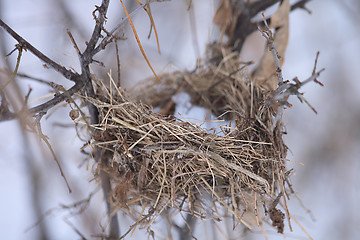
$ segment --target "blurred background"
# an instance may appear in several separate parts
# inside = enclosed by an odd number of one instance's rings
[[[304,86],[305,97],[318,111],[317,115],[295,98],[290,99],[293,107],[286,110],[283,118],[286,128],[285,142],[289,148],[288,167],[296,170],[291,182],[298,198],[292,196],[289,206],[290,211],[314,239],[360,239],[360,208],[358,204],[360,199],[360,84],[358,79],[360,59],[360,0],[312,0],[306,6],[312,13],[299,9],[290,13],[290,34],[283,69],[285,79],[299,78],[303,80],[310,76],[313,68],[316,52],[320,51],[318,68],[326,68],[319,79],[326,87],[310,83]],[[0,122],[0,236],[5,239],[66,239],[80,239],[82,234],[91,239],[105,229],[108,224],[103,196],[92,176],[92,163],[80,152],[83,142],[78,139],[66,107],[50,111],[49,118],[41,120],[43,133],[48,137],[72,190],[70,194],[56,164],[47,147],[33,134],[23,131],[18,121]],[[134,23],[145,50],[156,72],[161,73],[176,70],[190,70],[195,67],[197,59],[203,57],[206,44],[217,38],[220,33],[211,21],[219,2],[214,0],[192,0],[192,8],[188,11],[189,1],[174,0],[150,4],[159,36],[161,55],[157,53],[156,43],[153,33],[148,40],[150,23],[145,12],[137,7],[135,1],[127,1],[127,7],[131,10]],[[9,25],[20,35],[49,57],[67,67],[73,67],[75,71],[80,71],[76,53],[66,33],[66,28],[71,31],[82,51],[94,25],[92,14],[95,5],[100,5],[102,1],[32,0],[0,0],[0,18]],[[111,1],[109,10],[107,27],[110,29],[121,22],[127,39],[119,42],[119,49],[121,65],[121,83],[124,88],[132,88],[139,81],[152,75],[138,48],[119,1]],[[30,105],[34,106],[51,97],[49,87],[32,80],[19,78],[8,87],[14,100],[25,96],[31,87]],[[20,65],[19,72],[48,81],[53,81],[67,87],[72,85],[52,70],[44,68],[41,61],[28,52],[24,52]],[[194,230],[198,239],[239,239],[265,239],[260,229],[242,236],[242,231],[231,232],[224,235],[219,230],[214,236],[210,230],[211,223],[202,223]],[[0,29],[0,69],[15,68],[17,53],[3,59],[13,49],[16,42],[4,31]],[[242,56],[245,61],[252,60],[257,61],[263,53],[264,43],[260,33],[253,33],[245,43]],[[116,78],[116,55],[113,47],[96,56],[105,66],[92,65],[94,72],[101,77],[111,70]],[[268,239],[308,239],[306,234],[292,221],[293,233],[286,226],[284,235],[278,235],[274,229],[268,229]],[[192,107],[184,101],[184,111],[200,120],[204,118],[205,110]],[[155,226],[157,238],[166,239],[167,235],[160,222]],[[125,232],[132,223],[120,213],[121,232]],[[146,230],[136,230],[132,239],[144,239]],[[79,216],[76,212],[85,209]],[[271,9],[265,13],[272,14]]]

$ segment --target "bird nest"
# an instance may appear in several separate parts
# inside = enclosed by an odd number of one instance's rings
[[[156,83],[152,80],[138,87],[142,101],[133,101],[125,92],[110,81],[110,87],[98,86],[96,98],[90,100],[99,110],[100,124],[96,126],[93,137],[95,146],[100,149],[102,161],[98,162],[98,170],[106,171],[109,175],[114,187],[111,200],[115,207],[126,212],[135,219],[138,224],[150,224],[166,209],[173,209],[191,214],[199,218],[211,218],[219,220],[226,215],[231,215],[236,219],[251,228],[251,218],[259,222],[257,205],[264,207],[264,214],[271,213],[279,200],[277,197],[283,189],[287,174],[285,166],[286,147],[283,142],[279,126],[273,128],[274,124],[273,109],[265,106],[266,95],[264,90],[248,78],[244,78],[244,72],[238,67],[243,65],[239,60],[238,54],[223,50],[226,57],[221,57],[219,61],[213,58],[194,71],[165,74],[159,78],[163,81]],[[155,99],[170,98],[180,90],[188,92],[193,98],[193,103],[208,107],[214,113],[231,112],[232,123],[207,131],[199,124],[154,112],[149,103],[156,106],[161,103]],[[281,212],[280,223],[273,222],[281,230],[283,216]],[[251,217],[246,220],[243,215],[246,211]]]

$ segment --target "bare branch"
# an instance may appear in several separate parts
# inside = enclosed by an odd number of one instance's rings
[[[20,45],[25,49],[27,49],[44,62],[51,67],[60,73],[66,78],[72,81],[76,82],[77,80],[78,75],[69,70],[53,61],[24,39],[5,23],[0,19],[0,27],[1,27],[10,34],[13,38],[17,40]]]
[[[283,83],[283,79],[279,56],[275,46],[274,41],[273,35],[271,30],[270,30],[265,17],[263,13],[262,12],[263,20],[263,21],[265,25],[265,31],[263,31],[259,26],[258,28],[267,41],[268,46],[274,57],[275,64],[276,68],[276,72],[278,79],[279,82],[278,83],[279,85]]]
[[[75,93],[79,91],[80,91],[83,86],[80,82],[79,84],[76,84],[68,90],[63,93],[59,95],[57,95],[52,99],[46,102],[35,107],[31,108],[25,112],[33,115],[41,112],[45,112],[49,109],[62,102],[67,99]],[[24,113],[22,112],[18,113],[14,113],[9,111],[4,112],[0,112],[0,121],[3,121],[12,120],[17,117],[19,117],[17,116]]]
[[[249,8],[249,12],[251,17],[253,17],[260,12],[263,11],[276,3],[280,1],[281,0],[265,0],[261,1],[257,1],[250,5]]]
[[[296,3],[291,6],[291,11],[292,11],[298,8],[304,9],[306,11],[310,14],[311,14],[311,10],[310,10],[307,8],[306,8],[305,4],[310,1],[312,0],[302,0]]]
[[[81,77],[85,87],[84,91],[88,97],[94,97],[95,95],[94,90],[92,85],[90,84],[92,80],[90,71],[89,64],[93,62],[93,56],[99,51],[105,47],[107,43],[99,49],[96,48],[96,45],[101,37],[101,32],[104,31],[109,37],[109,33],[105,30],[104,25],[106,21],[106,16],[110,0],[103,0],[100,7],[96,6],[96,8],[93,14],[96,23],[91,37],[84,52],[80,54],[80,58],[82,71]],[[116,213],[112,215],[112,209],[110,203],[111,189],[111,185],[109,177],[107,173],[102,171],[101,174],[101,183],[104,196],[106,200],[107,209],[108,215],[110,219],[110,223],[109,238],[114,239],[118,239],[120,235],[120,231],[119,226],[117,215]],[[99,121],[98,110],[91,102],[87,102],[87,106],[89,111],[91,123],[94,124],[98,124]],[[98,162],[100,161],[100,150],[96,148],[94,160]],[[100,14],[96,17],[95,13],[97,12]]]
[[[180,240],[185,240],[196,239],[193,235],[193,233],[195,228],[196,220],[197,220],[195,216],[191,214],[187,214],[186,219],[184,219],[184,225],[185,226],[181,227],[175,224],[173,224],[176,228],[178,231]]]
[[[40,117],[50,108],[71,97],[76,92],[81,91],[89,97],[94,97],[94,90],[91,84],[92,80],[89,65],[94,62],[93,57],[98,51],[105,48],[106,44],[112,41],[111,35],[105,30],[104,25],[110,0],[103,0],[101,6],[96,8],[93,13],[96,23],[91,38],[87,44],[85,51],[81,53],[76,43],[69,30],[68,31],[69,36],[80,58],[81,67],[82,71],[81,75],[75,73],[58,64],[46,56],[19,35],[0,19],[0,26],[8,32],[13,38],[17,40],[22,49],[31,51],[33,54],[60,73],[66,78],[76,83],[75,85],[61,94],[57,94],[54,98],[25,112],[32,114],[40,113]],[[116,214],[112,216],[111,215],[112,210],[110,206],[109,200],[111,189],[110,181],[108,175],[104,172],[101,177],[103,190],[107,203],[108,214],[110,218],[110,230],[109,237],[116,239],[120,236],[119,226]],[[89,102],[87,104],[92,124],[98,124],[98,110],[94,105]],[[0,120],[10,120],[23,113],[12,113],[6,108],[0,115]],[[98,41],[102,37],[101,33],[103,30],[107,35],[111,39],[103,45],[100,44],[99,48],[97,48]],[[41,133],[40,122],[38,125],[39,134],[48,146],[56,161],[56,157],[44,135]],[[100,157],[99,150],[96,150],[95,157],[95,161],[100,161]],[[4,97],[2,97],[2,105],[5,106]],[[61,171],[61,175],[64,176],[58,161],[57,162]],[[98,12],[98,17],[94,14]]]
[[[95,14],[96,11],[99,12],[99,17],[95,18],[96,22],[91,38],[87,44],[87,48],[85,50],[81,55],[81,58],[82,66],[86,66],[90,64],[93,60],[92,57],[97,53],[92,50],[94,50],[101,36],[101,32],[103,28],[103,26],[106,20],[106,15],[108,8],[108,7],[110,0],[103,0],[101,5],[100,7],[96,6],[96,10],[92,13]]]
[[[263,14],[264,23],[265,27],[265,31],[259,28],[263,36],[266,38],[269,48],[273,55],[275,61],[276,69],[278,80],[278,87],[272,92],[271,97],[267,101],[264,106],[273,106],[276,111],[275,121],[272,127],[272,131],[276,126],[276,125],[281,119],[282,113],[285,106],[289,107],[292,105],[288,102],[288,98],[292,95],[297,96],[300,102],[304,102],[316,113],[317,113],[314,107],[303,97],[303,93],[299,92],[300,88],[307,83],[314,82],[322,86],[324,86],[321,82],[317,80],[321,72],[325,70],[324,68],[318,71],[316,71],[317,64],[318,60],[319,52],[317,52],[313,69],[312,74],[310,77],[302,82],[295,78],[293,79],[295,83],[289,83],[289,81],[283,81],[282,71],[280,66],[280,62],[279,57],[272,38],[272,33]]]

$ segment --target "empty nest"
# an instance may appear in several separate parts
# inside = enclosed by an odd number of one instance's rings
[[[262,203],[265,214],[274,210],[279,199],[286,176],[285,161],[286,149],[278,126],[273,131],[273,109],[264,106],[266,96],[263,89],[244,77],[244,72],[238,69],[244,64],[240,62],[238,54],[228,55],[229,51],[216,51],[216,54],[226,54],[216,61],[213,48],[210,60],[194,71],[190,72],[178,72],[161,76],[162,81],[159,83],[149,80],[137,89],[144,94],[133,94],[143,101],[132,101],[126,93],[110,81],[110,87],[98,86],[97,97],[90,100],[99,110],[100,124],[94,128],[94,145],[101,150],[101,161],[96,169],[108,172],[114,187],[111,201],[115,207],[126,212],[135,219],[137,224],[150,224],[166,209],[173,209],[191,214],[200,218],[211,218],[219,220],[227,214],[233,215],[239,221],[249,226],[243,218],[245,210],[257,219],[256,205]],[[206,130],[197,124],[171,116],[155,113],[149,103],[158,106],[161,101],[150,102],[153,100],[170,98],[180,90],[188,92],[193,97],[193,103],[210,108],[214,114],[229,112],[233,123],[214,129]],[[219,210],[219,206],[224,206],[225,212]]]

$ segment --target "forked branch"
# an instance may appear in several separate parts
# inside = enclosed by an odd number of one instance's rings
[[[313,106],[304,98],[303,93],[299,92],[300,88],[307,83],[311,82],[315,82],[321,86],[325,86],[321,82],[317,80],[321,72],[325,70],[323,67],[320,71],[316,71],[317,64],[319,53],[318,51],[317,53],[312,74],[309,78],[301,82],[297,77],[293,79],[294,83],[292,83],[288,80],[284,81],[282,74],[279,57],[272,37],[272,33],[263,14],[263,21],[265,26],[265,30],[262,30],[259,26],[259,30],[266,39],[267,43],[275,61],[276,71],[278,79],[278,87],[271,94],[264,106],[272,106],[277,110],[274,123],[272,127],[273,130],[281,119],[282,112],[285,107],[291,107],[292,105],[288,102],[288,98],[292,95],[296,95],[301,102],[305,102],[316,114],[317,112]]]

